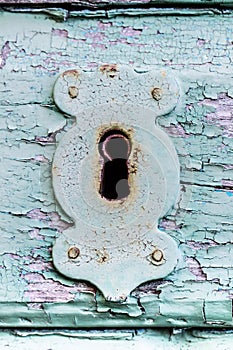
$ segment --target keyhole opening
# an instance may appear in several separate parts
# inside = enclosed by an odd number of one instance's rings
[[[99,192],[102,197],[108,200],[119,200],[127,197],[130,193],[130,188],[128,180],[129,174],[128,164],[128,160],[131,150],[131,145],[128,136],[121,130],[114,129],[106,132],[101,138],[99,144],[99,152],[103,160],[103,165],[101,173],[101,177],[100,188]]]

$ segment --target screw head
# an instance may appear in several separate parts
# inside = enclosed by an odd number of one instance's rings
[[[71,259],[75,259],[80,255],[80,251],[79,248],[75,247],[71,247],[70,249],[69,247],[68,253],[68,257]]]
[[[78,88],[75,86],[70,86],[68,90],[68,93],[71,99],[73,99],[77,97],[79,92]]]
[[[154,87],[151,92],[152,97],[157,101],[159,101],[162,97],[162,89],[157,87]]]
[[[163,253],[160,249],[156,248],[152,254],[151,256],[152,258],[152,263],[158,265],[162,264],[163,262],[164,264],[164,258]]]

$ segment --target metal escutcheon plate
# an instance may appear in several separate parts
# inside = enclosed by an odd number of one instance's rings
[[[102,292],[107,300],[118,301],[125,300],[132,290],[143,282],[164,277],[174,270],[178,260],[179,254],[175,241],[167,234],[158,230],[158,219],[167,213],[175,202],[179,191],[179,163],[175,149],[170,139],[160,128],[155,125],[155,118],[158,113],[158,103],[154,100],[156,112],[147,106],[151,104],[142,98],[141,106],[111,98],[109,102],[84,109],[81,97],[75,108],[73,104],[74,97],[70,97],[70,104],[62,98],[64,91],[64,75],[58,79],[54,90],[55,100],[59,107],[67,113],[74,114],[76,109],[77,124],[67,132],[60,142],[55,153],[53,164],[53,185],[55,194],[58,201],[67,214],[74,220],[74,226],[64,231],[56,241],[53,250],[53,260],[56,267],[61,273],[70,278],[89,281],[97,286]],[[128,161],[130,194],[125,198],[117,200],[107,200],[100,195],[101,168],[102,164],[98,146],[102,134],[108,130],[119,130],[125,133],[131,142],[131,150]],[[121,77],[127,76],[127,89],[122,81],[117,81],[118,91],[112,81],[118,77],[105,77],[101,80],[107,79],[103,87],[103,95],[107,94],[106,89],[109,89],[109,96],[121,95],[119,84],[124,86],[125,91],[129,91],[130,69],[124,69]],[[170,105],[161,107],[164,113],[175,107],[174,102],[178,97],[178,89],[174,82],[169,84],[163,94],[170,95]],[[65,80],[69,95],[69,83],[74,87],[75,82],[71,76],[70,80]],[[88,86],[84,84],[84,91],[78,92],[82,96],[87,95]],[[101,89],[102,85],[97,83],[100,76],[98,71],[96,79],[96,88]],[[163,79],[157,75],[157,83]]]

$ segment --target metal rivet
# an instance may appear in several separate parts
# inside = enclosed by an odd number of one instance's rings
[[[73,99],[77,97],[79,92],[78,88],[75,86],[70,86],[68,90],[69,96]]]
[[[162,89],[157,87],[156,87],[152,89],[151,94],[153,98],[157,101],[159,101],[162,97]]]
[[[71,259],[75,259],[80,255],[80,251],[79,248],[75,247],[71,247],[68,251],[68,257]]]
[[[159,249],[155,249],[153,253],[152,254],[152,259],[154,263],[162,263],[163,261],[163,252]]]

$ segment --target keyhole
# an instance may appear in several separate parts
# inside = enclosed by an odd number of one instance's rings
[[[130,192],[130,189],[128,181],[129,172],[128,167],[128,159],[131,151],[131,147],[129,139],[125,133],[119,130],[114,129],[109,131],[104,134],[99,143],[99,152],[103,159],[103,166],[101,174],[100,192],[101,196],[108,200],[117,200],[122,199],[128,196]]]

